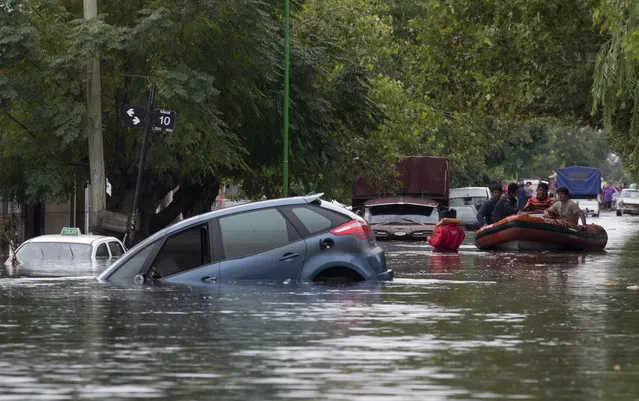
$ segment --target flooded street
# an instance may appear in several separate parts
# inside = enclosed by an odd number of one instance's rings
[[[604,253],[511,253],[478,251],[469,232],[458,254],[439,254],[423,243],[382,242],[397,279],[389,283],[339,286],[273,283],[237,286],[120,288],[97,283],[92,272],[77,275],[41,277],[0,270],[0,400],[210,400],[507,400],[638,400],[639,302],[639,217],[618,217],[611,213],[588,219],[607,228],[609,240]]]

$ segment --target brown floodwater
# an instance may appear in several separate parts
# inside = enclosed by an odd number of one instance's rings
[[[97,283],[94,269],[61,271],[57,276],[0,267],[0,401],[11,400],[367,400],[634,400],[638,399],[639,347],[639,218],[606,214],[590,220],[606,227],[610,242],[603,253],[524,253],[480,252],[473,246],[471,232],[457,254],[435,253],[424,243],[382,242],[397,279],[390,283],[337,286],[275,283],[199,288],[162,286],[121,288]]]

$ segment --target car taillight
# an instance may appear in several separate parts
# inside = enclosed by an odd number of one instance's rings
[[[353,235],[360,239],[366,239],[371,238],[372,234],[371,229],[366,222],[356,220],[352,220],[337,227],[329,231],[335,235]]]

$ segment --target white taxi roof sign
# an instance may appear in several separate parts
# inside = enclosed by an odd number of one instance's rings
[[[79,228],[75,227],[63,227],[60,233],[61,236],[80,236],[81,234],[81,232]]]

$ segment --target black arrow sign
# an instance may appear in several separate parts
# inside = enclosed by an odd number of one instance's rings
[[[141,106],[124,105],[123,110],[123,119],[126,125],[130,127],[144,127],[145,108]]]

